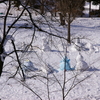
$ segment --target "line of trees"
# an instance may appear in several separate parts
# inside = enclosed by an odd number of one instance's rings
[[[36,9],[34,8],[38,9],[36,8],[40,9],[40,13],[43,14],[44,14],[49,11],[50,12],[52,13],[53,12],[54,13],[54,11],[56,16],[56,12],[63,10],[66,10],[64,11],[68,10],[68,6],[67,8],[68,2],[70,2],[76,5],[77,3],[77,1],[73,1],[73,0],[68,1],[62,0],[63,1],[59,0],[10,0],[14,2],[12,3],[17,7],[18,7],[19,10],[20,3],[24,3],[24,4],[28,2],[28,7],[29,5],[32,9]],[[91,10],[91,4],[98,5],[100,5],[100,1],[98,0],[79,0],[78,2],[81,7],[78,8],[77,6],[75,7],[79,9],[78,10],[77,14],[80,16],[82,16],[83,13],[82,13],[84,9],[84,5],[86,1],[89,2],[89,18],[91,15],[90,16]],[[6,0],[1,0],[0,2],[4,2]],[[61,24],[64,24],[64,21],[61,21]],[[66,2],[67,4],[67,5],[63,3],[61,2]],[[73,4],[72,6],[75,8]],[[61,13],[60,16],[61,17],[62,17]],[[99,9],[100,11],[100,6]],[[53,14],[51,14],[53,15],[55,14]]]

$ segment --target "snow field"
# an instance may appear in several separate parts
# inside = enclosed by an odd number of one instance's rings
[[[56,38],[57,37],[51,37],[48,35],[44,33],[37,31],[36,32],[34,40],[32,44],[32,48],[29,48],[29,51],[24,53],[20,52],[18,53],[21,63],[23,64],[26,59],[30,60],[33,64],[34,67],[38,69],[39,70],[27,72],[26,76],[27,75],[25,83],[21,81],[20,73],[19,71],[15,78],[8,78],[10,77],[14,74],[17,68],[18,64],[16,61],[16,57],[15,54],[12,54],[6,58],[2,76],[0,79],[0,96],[1,100],[39,100],[39,97],[38,97],[27,88],[30,87],[34,91],[44,100],[48,100],[47,82],[49,86],[50,98],[52,100],[62,100],[62,93],[61,89],[57,80],[59,80],[60,84],[63,85],[63,71],[58,72],[60,61],[65,57],[64,52],[65,48],[67,45],[65,40]],[[99,48],[100,44],[99,45],[100,39],[99,40],[100,35],[100,31],[99,27],[100,27],[99,23],[100,19],[98,18],[76,18],[71,25],[71,32],[73,41],[75,42],[79,36],[83,39],[80,39],[80,40],[82,44],[85,44],[82,50],[77,50],[77,49],[74,44],[73,44],[67,48],[67,54],[68,58],[72,61],[70,63],[71,67],[75,66],[75,70],[73,71],[67,71],[66,74],[66,84],[65,93],[66,93],[70,90],[71,86],[77,85],[68,93],[67,97],[66,95],[66,100],[100,100],[100,81],[99,83],[100,77],[100,68],[99,64],[100,59],[99,54],[99,49],[96,50],[94,47],[95,47]],[[30,43],[33,33],[33,29],[29,29],[29,30],[22,28],[24,29],[18,29],[13,36],[15,40],[15,42],[17,49],[21,49],[24,50],[26,45]],[[59,22],[51,22],[58,31],[54,29],[49,30],[48,25],[43,25],[42,27],[42,23],[38,24],[47,31],[51,31],[54,35],[55,34],[66,37],[67,35],[67,31],[66,27],[59,26]],[[9,53],[12,49],[13,51],[12,45],[10,41],[9,40],[5,46],[5,51]],[[53,69],[54,72],[48,74],[48,66]],[[88,66],[88,70],[84,71],[80,71],[81,68]],[[12,19],[13,18],[8,18],[7,26],[11,23]],[[13,32],[17,29],[12,29],[9,35],[13,34]],[[20,24],[24,23],[24,21],[19,21],[18,24]],[[24,16],[21,18],[28,19],[26,18],[28,17]],[[39,18],[43,20],[38,14],[38,18]],[[0,20],[0,23],[2,23],[2,20]],[[3,24],[0,24],[1,28]],[[82,65],[80,68],[80,66],[80,62]],[[46,78],[50,79],[48,80],[48,82]],[[81,80],[82,82],[78,84]],[[79,67],[79,70],[76,69]],[[83,64],[82,63],[85,63],[85,65]],[[36,16],[35,19],[37,18]],[[43,70],[40,69],[42,68]]]

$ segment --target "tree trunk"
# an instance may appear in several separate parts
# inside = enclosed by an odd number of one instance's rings
[[[71,41],[70,37],[71,39],[70,34],[71,36],[70,31],[70,23],[71,25],[70,19],[71,15],[70,17],[70,12],[68,15],[68,43],[71,43]]]
[[[65,20],[63,15],[61,14],[63,13],[59,13],[60,17],[60,19],[61,25],[65,25]]]
[[[91,9],[91,0],[89,3],[89,17],[91,17],[91,13],[90,15]]]
[[[3,67],[4,61],[2,61],[6,58],[4,56],[2,59],[2,55],[4,51],[2,44],[1,46],[0,44],[0,75],[1,77]]]
[[[100,10],[100,3],[99,5],[99,12]]]
[[[1,58],[0,59],[0,75],[1,77],[3,66],[4,63]]]
[[[41,5],[41,9],[40,7],[41,11],[42,16],[44,13],[44,0],[42,0]]]

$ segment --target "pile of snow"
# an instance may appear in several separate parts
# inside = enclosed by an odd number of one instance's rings
[[[80,51],[78,52],[83,51],[87,51],[85,52],[89,51],[87,52],[91,54],[94,52],[98,52],[99,51],[98,47],[94,46],[93,45],[93,44],[89,42],[85,43],[84,42],[80,42],[80,41],[79,37],[76,41],[77,42],[73,42],[75,43],[71,45],[71,50],[74,51]]]
[[[47,37],[43,37],[42,40],[43,40],[42,43],[42,50],[45,51],[50,51],[51,49],[49,45],[49,43],[46,38]]]
[[[85,49],[85,43],[84,43],[79,40],[82,40],[78,37],[74,43],[73,41],[73,44],[71,46],[71,50],[74,51],[84,51]]]
[[[3,9],[7,7],[8,6],[4,3],[0,3],[0,8],[4,8]]]
[[[55,72],[57,72],[57,70],[56,70],[49,64],[44,64],[46,65],[42,66],[40,70],[44,73],[49,74]]]
[[[39,69],[35,68],[32,62],[33,61],[31,61],[27,59],[25,61],[24,59],[23,65],[22,63],[23,69],[25,72],[28,71],[34,71]]]

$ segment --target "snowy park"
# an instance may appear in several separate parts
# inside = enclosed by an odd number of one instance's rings
[[[100,43],[100,17],[76,17],[71,24],[71,43],[68,43],[66,38],[67,36],[67,31],[68,25],[61,26],[59,20],[59,16],[53,17],[51,21],[50,13],[47,13],[46,17],[42,16],[39,14],[35,14],[35,12],[31,10],[30,11],[35,22],[30,21],[31,18],[27,10],[23,11],[22,7],[18,10],[12,7],[10,10],[6,20],[6,26],[5,28],[7,33],[6,37],[6,41],[4,43],[4,51],[0,56],[4,62],[3,69],[0,79],[0,100],[100,100]],[[0,45],[4,34],[4,17],[7,12],[7,7],[10,7],[4,3],[0,3]],[[86,9],[89,5],[85,5]],[[24,13],[19,17],[22,12]],[[13,22],[17,22],[14,25]],[[93,6],[94,8],[98,6]]]

